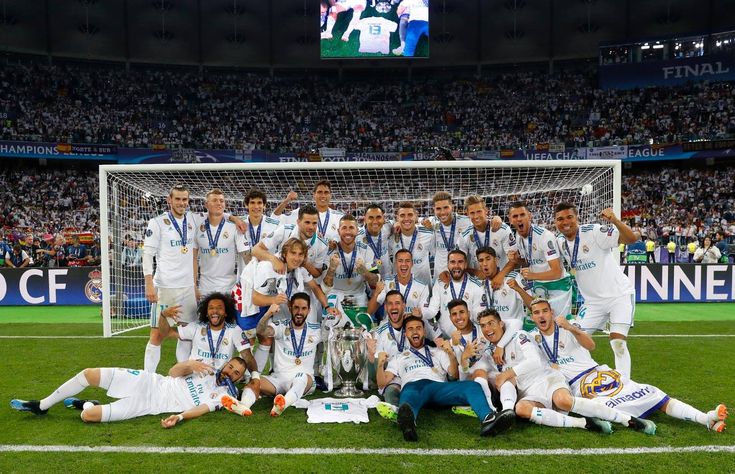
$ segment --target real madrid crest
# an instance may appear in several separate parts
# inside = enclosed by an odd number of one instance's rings
[[[163,221],[165,225],[171,225],[171,221],[167,218],[164,218]]]
[[[415,290],[412,294],[412,298],[417,299],[418,297],[418,292],[416,291]]]
[[[394,290],[396,287],[394,280],[393,282],[392,280],[389,284],[389,288],[390,290]]]
[[[289,336],[290,333],[289,328],[290,327],[285,327],[284,330],[284,334],[285,336]]]
[[[223,340],[223,342],[222,342],[224,346],[227,346],[229,342],[228,343],[228,338],[225,337]]]
[[[541,343],[542,337],[540,334],[536,334],[534,340],[535,338],[536,343]]]
[[[206,328],[202,327],[200,332],[202,336],[206,336],[207,330],[206,332]]]
[[[498,243],[497,239],[493,239],[492,244],[493,247],[498,247]]]
[[[201,224],[200,227],[200,232],[204,232],[205,231],[205,227],[204,224]]]
[[[307,341],[310,344],[314,343],[313,342],[313,336],[308,336]]]
[[[583,245],[582,249],[584,253],[588,253],[590,249],[589,248],[587,245]]]
[[[535,242],[532,246],[532,250],[535,251],[537,250],[537,246]]]
[[[409,356],[409,351],[405,351],[401,354],[406,357]]]
[[[417,248],[419,251],[423,250],[423,248],[422,244],[418,244],[417,247]]]
[[[227,231],[224,231],[223,233],[223,237],[226,239],[230,238],[229,237],[229,235]]]

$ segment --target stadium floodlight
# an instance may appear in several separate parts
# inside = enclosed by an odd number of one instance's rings
[[[191,189],[190,206],[193,211],[203,211],[204,196],[213,187],[224,189],[228,203],[228,213],[243,215],[242,200],[250,189],[257,188],[266,193],[271,209],[292,189],[299,194],[298,203],[312,202],[312,187],[319,180],[326,179],[332,182],[332,204],[342,211],[360,215],[367,204],[377,201],[383,205],[389,219],[401,201],[413,201],[423,216],[431,215],[431,198],[437,191],[447,191],[453,196],[456,209],[461,211],[465,197],[476,194],[484,197],[491,212],[505,218],[509,201],[526,200],[535,222],[553,229],[553,206],[560,201],[569,201],[579,206],[581,222],[598,222],[600,210],[611,206],[620,215],[621,164],[619,160],[521,161],[484,161],[347,162],[123,165],[100,165],[100,208],[102,253],[104,336],[112,336],[149,324],[149,305],[145,299],[141,266],[122,266],[120,255],[125,237],[141,242],[148,220],[166,210],[166,197],[173,184],[184,183]]]

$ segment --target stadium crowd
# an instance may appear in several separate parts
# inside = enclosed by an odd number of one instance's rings
[[[430,79],[374,81],[370,78],[340,83],[321,76],[288,77],[256,74],[157,69],[123,71],[121,67],[29,64],[0,67],[0,111],[12,112],[16,118],[2,123],[0,139],[114,144],[126,147],[149,147],[157,143],[188,148],[231,149],[250,145],[262,150],[286,152],[342,146],[354,151],[429,151],[438,146],[463,150],[479,150],[527,147],[537,143],[564,143],[568,146],[656,143],[723,136],[735,128],[735,87],[727,83],[700,83],[680,87],[624,90],[599,90],[594,72],[561,72],[552,76],[532,71],[461,80]]]

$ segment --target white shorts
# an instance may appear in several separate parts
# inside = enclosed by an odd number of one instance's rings
[[[100,386],[108,386],[107,395],[118,400],[106,405],[102,405],[102,422],[109,422],[125,420],[147,415],[156,415],[162,413],[182,412],[182,407],[174,397],[167,397],[160,391],[159,381],[165,377],[159,374],[138,370],[119,368],[101,368]]]
[[[586,374],[572,384],[572,391],[573,395],[591,399],[632,416],[644,418],[656,411],[669,400],[668,395],[653,385],[642,384],[629,380],[624,382],[622,377],[619,373],[605,365],[600,365],[597,369]]]
[[[490,364],[485,357],[480,357],[478,361],[471,365],[466,373],[460,368],[459,373],[459,381],[467,380],[475,371],[479,370],[483,370],[490,374],[491,368]]]
[[[546,408],[553,409],[553,403],[552,399],[554,392],[563,388],[569,390],[569,388],[562,373],[556,370],[550,370],[541,377],[536,378],[529,386],[518,390],[519,400],[523,400],[540,403]]]
[[[189,323],[197,320],[197,300],[196,302],[194,287],[189,287],[185,288],[157,288],[158,298],[158,302],[151,305],[151,318],[150,323],[152,328],[158,328],[158,319],[162,311],[171,306],[177,305],[181,305],[180,312],[180,319],[182,322]]]
[[[311,377],[311,385],[303,395],[311,395],[315,390],[314,376],[305,372],[288,372],[284,373],[274,373],[262,377],[273,385],[276,391],[276,394],[285,394],[290,389],[294,379],[298,376]]]
[[[595,301],[586,301],[579,313],[576,321],[584,331],[591,333],[595,331],[603,329],[608,320],[613,324],[620,324],[632,327],[634,324],[635,294],[627,294],[616,297]]]

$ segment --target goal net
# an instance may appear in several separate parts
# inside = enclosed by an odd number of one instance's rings
[[[553,231],[553,206],[562,201],[572,202],[580,208],[580,222],[598,222],[600,210],[611,206],[620,216],[620,162],[613,160],[582,160],[578,161],[488,161],[300,163],[181,164],[157,165],[100,165],[101,242],[109,242],[103,249],[103,295],[104,336],[110,336],[145,326],[149,323],[150,305],[145,299],[142,269],[142,242],[148,220],[167,210],[166,197],[174,184],[185,184],[190,190],[190,207],[192,211],[204,211],[204,196],[213,187],[224,189],[229,213],[244,216],[243,198],[252,187],[262,190],[268,197],[268,214],[292,190],[298,192],[298,199],[291,207],[312,202],[312,188],[318,180],[330,180],[332,187],[332,205],[339,210],[360,217],[368,203],[377,202],[385,208],[387,219],[392,219],[399,203],[408,200],[416,204],[421,216],[432,215],[431,197],[440,190],[452,194],[457,212],[462,213],[464,199],[472,194],[484,197],[491,214],[499,215],[507,222],[507,205],[514,200],[526,200],[536,224],[544,225]]]

